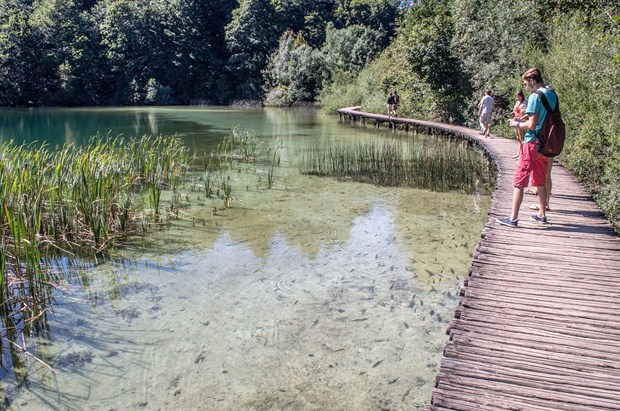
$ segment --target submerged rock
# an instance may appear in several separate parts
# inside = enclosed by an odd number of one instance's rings
[[[58,361],[57,365],[60,367],[71,367],[75,368],[79,367],[83,367],[85,363],[91,363],[93,358],[93,353],[88,350],[83,350],[69,353],[64,355],[61,355]]]

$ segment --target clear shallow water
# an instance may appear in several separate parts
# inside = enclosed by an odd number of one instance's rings
[[[268,191],[264,186],[266,170],[260,168],[231,173],[234,200],[232,209],[212,211],[222,200],[205,200],[191,191],[180,219],[156,234],[148,244],[117,251],[108,261],[78,273],[82,279],[67,279],[68,297],[60,298],[49,320],[51,340],[28,346],[59,371],[56,375],[36,361],[28,360],[25,367],[3,373],[2,386],[14,410],[73,409],[325,410],[417,410],[428,401],[446,338],[445,330],[456,305],[458,292],[487,215],[489,197],[382,187],[298,175],[293,164],[298,141],[317,139],[400,138],[407,136],[338,124],[337,118],[322,116],[310,111],[216,109],[213,121],[209,109],[154,109],[155,122],[165,129],[180,118],[196,127],[182,134],[198,150],[213,144],[235,124],[254,129],[268,142],[279,135],[285,160],[276,173],[276,186]]]

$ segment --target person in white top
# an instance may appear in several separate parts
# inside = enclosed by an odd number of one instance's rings
[[[478,114],[479,118],[480,126],[482,130],[482,134],[486,137],[488,137],[490,133],[490,127],[492,115],[494,108],[494,99],[491,95],[491,91],[488,87],[485,91],[485,96],[483,97],[478,105]]]

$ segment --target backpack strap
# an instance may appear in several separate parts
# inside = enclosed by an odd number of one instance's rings
[[[551,110],[550,106],[547,99],[545,95],[542,91],[538,90],[537,89],[536,93],[539,97],[541,101],[547,112],[548,113],[559,112],[559,99],[557,99],[557,94],[556,97],[557,101],[555,110]],[[554,90],[552,92],[555,94]]]

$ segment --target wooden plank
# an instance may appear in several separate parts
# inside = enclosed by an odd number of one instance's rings
[[[620,329],[608,327],[606,323],[601,324],[583,323],[573,323],[559,322],[555,319],[551,319],[538,317],[527,318],[525,321],[521,315],[510,313],[501,315],[494,312],[479,312],[472,310],[464,310],[460,307],[457,307],[457,313],[461,320],[473,322],[503,324],[511,323],[518,324],[522,324],[534,329],[541,328],[568,335],[579,336],[585,338],[591,335],[595,335],[601,338],[607,338],[615,340],[620,339]]]
[[[535,278],[539,278],[548,275],[564,275],[570,278],[577,278],[590,277],[594,279],[601,279],[605,278],[612,281],[618,281],[620,278],[616,269],[612,267],[608,269],[587,267],[582,265],[573,265],[569,270],[566,266],[546,267],[542,274],[540,266],[531,261],[521,257],[504,258],[487,254],[478,254],[476,257],[475,266],[479,267],[483,264],[487,266],[489,275],[495,272],[514,272],[518,270],[524,275]]]
[[[454,411],[454,409],[452,408],[446,408],[433,405],[427,405],[424,407],[424,411]]]
[[[575,272],[557,273],[550,271],[546,272],[544,276],[534,273],[523,267],[514,267],[509,271],[501,271],[495,266],[488,265],[482,267],[477,261],[471,268],[471,277],[478,277],[483,280],[491,280],[495,279],[503,281],[512,282],[515,280],[521,280],[530,284],[535,284],[538,282],[542,284],[553,284],[558,285],[563,283],[565,287],[590,287],[596,290],[603,290],[609,293],[615,292],[616,288],[610,286],[610,281],[615,281],[613,278],[609,278],[584,275]]]
[[[504,357],[509,358],[515,355],[527,355],[531,357],[533,363],[543,363],[548,360],[561,361],[572,361],[581,365],[607,371],[611,374],[617,375],[620,368],[620,363],[617,356],[606,355],[596,352],[591,352],[579,354],[564,353],[559,351],[555,351],[553,347],[547,346],[543,348],[521,344],[517,341],[505,338],[495,338],[476,339],[475,336],[466,336],[463,334],[456,334],[445,347],[445,353],[451,352],[450,358],[454,358],[460,351],[469,352],[476,352],[480,353],[486,350],[494,353],[495,357]]]
[[[439,407],[443,410],[452,410],[456,411],[469,410],[481,410],[490,408],[495,411],[549,411],[549,407],[534,405],[532,401],[528,399],[525,403],[519,397],[504,395],[499,396],[495,394],[480,390],[464,390],[459,386],[455,386],[448,383],[441,383],[442,389],[433,391],[433,400],[439,403],[446,404],[452,408]],[[490,404],[483,408],[478,403],[484,399],[486,404]]]
[[[549,371],[544,368],[544,362],[538,369],[528,369],[512,367],[508,367],[499,363],[489,364],[460,358],[456,361],[445,357],[442,363],[442,372],[454,375],[463,376],[488,380],[508,382],[526,387],[530,387],[558,392],[592,396],[603,399],[608,399],[620,403],[620,394],[618,380],[598,379],[584,373],[569,372],[561,373],[556,371],[552,373],[540,372],[540,370]]]
[[[556,251],[548,248],[548,244],[541,243],[537,244],[534,242],[522,243],[502,242],[488,243],[484,242],[479,248],[479,252],[487,252],[504,255],[508,252],[517,252],[517,254],[522,254],[527,258],[531,258],[534,256],[538,259],[544,262],[551,261],[556,257],[561,261],[565,261],[567,255],[562,255],[558,256]],[[595,247],[589,248],[584,248],[575,243],[574,245],[568,244],[563,244],[563,252],[578,253],[580,260],[587,260],[591,258],[601,258],[603,262],[615,261],[620,247],[620,244],[617,250],[610,247],[606,248]]]
[[[543,250],[522,244],[505,244],[495,243],[490,246],[484,246],[484,242],[476,249],[481,255],[498,256],[505,259],[509,255],[506,251],[510,251],[515,254],[509,256],[515,260],[520,259],[525,261],[532,260],[539,263],[539,268],[543,270],[547,267],[555,265],[566,266],[567,263],[575,264],[579,267],[590,268],[611,268],[615,272],[617,267],[615,257],[609,253],[596,253],[585,250],[576,255],[558,255],[558,253],[552,250]],[[575,250],[566,249],[566,253],[572,252],[577,253]]]
[[[462,298],[461,305],[466,308],[470,308],[482,311],[490,311],[504,314],[509,312],[516,313],[525,317],[542,317],[551,318],[560,321],[571,321],[577,323],[588,323],[615,328],[620,328],[620,323],[617,322],[618,318],[613,314],[593,312],[589,310],[580,310],[579,308],[567,306],[557,307],[538,306],[528,303],[525,299],[520,302],[496,301],[491,301],[469,298]]]
[[[450,407],[455,410],[462,411],[490,411],[513,410],[515,408],[509,408],[509,400],[502,398],[498,398],[490,393],[480,393],[480,395],[473,396],[458,389],[445,389],[450,386],[442,381],[440,384],[441,389],[437,389],[433,391],[433,403],[441,406]]]
[[[536,243],[546,246],[559,244],[561,243],[553,242],[560,239],[566,242],[561,245],[574,247],[582,243],[585,249],[593,249],[599,242],[602,249],[616,250],[619,240],[613,231],[613,227],[607,222],[598,220],[598,218],[589,218],[589,232],[567,229],[565,226],[571,219],[553,212],[548,213],[550,224],[539,224],[530,219],[530,215],[535,214],[533,210],[521,209],[519,220],[523,229],[508,230],[495,222],[494,217],[504,216],[511,211],[510,208],[493,210],[489,215],[490,219],[487,224],[489,229],[486,237],[492,236],[493,238],[500,237],[505,239],[507,243],[519,243],[526,237]],[[530,227],[541,227],[546,228],[543,235],[538,231],[531,230]],[[585,242],[584,238],[594,239],[596,244]],[[508,201],[512,199],[508,197],[504,199],[497,198],[500,201]],[[533,199],[526,205],[536,203],[538,199]],[[558,218],[563,223],[558,225]],[[581,218],[580,223],[586,223]]]
[[[608,282],[594,283],[587,281],[559,279],[553,277],[541,279],[535,279],[513,275],[486,277],[479,277],[474,271],[469,278],[465,288],[469,288],[481,290],[503,290],[526,295],[530,293],[540,293],[540,295],[546,295],[546,293],[560,293],[576,299],[589,298],[596,298],[606,302],[620,301],[620,289],[610,289]]]
[[[604,409],[609,410],[619,406],[618,402],[612,399],[594,397],[582,394],[577,394],[562,392],[558,392],[548,389],[540,388],[502,381],[493,381],[464,376],[460,376],[449,373],[440,372],[438,379],[443,383],[460,383],[470,387],[483,389],[492,392],[510,395],[531,397],[548,401],[555,403],[556,402],[578,406],[588,409]]]
[[[496,409],[514,410],[516,408],[503,408],[502,403],[509,400],[508,404],[523,404],[516,406],[526,411],[538,406],[547,411],[557,411],[561,410],[580,411],[586,410],[591,411],[619,409],[617,404],[588,398],[583,396],[565,395],[542,390],[530,389],[505,383],[488,382],[466,377],[455,377],[441,373],[437,376],[439,380],[438,389],[447,392],[461,393],[460,398],[466,398],[467,402],[476,403],[481,402],[482,397],[487,399],[483,402]],[[470,408],[474,410],[481,408]],[[467,387],[466,390],[460,387]]]
[[[509,356],[504,356],[496,353],[495,351],[475,348],[457,351],[453,345],[449,344],[450,348],[446,351],[446,355],[444,359],[452,358],[464,363],[468,360],[480,362],[486,365],[490,365],[509,366],[515,369],[534,370],[543,370],[550,375],[558,374],[565,375],[572,373],[583,374],[599,381],[604,381],[608,379],[610,374],[613,380],[618,381],[619,374],[607,373],[608,370],[593,366],[575,363],[567,363],[563,360],[547,359],[543,362],[541,361],[535,362],[526,354],[517,354]],[[458,356],[452,357],[456,352]]]
[[[464,301],[471,299],[482,300],[503,305],[507,303],[512,303],[527,306],[545,307],[551,309],[557,309],[564,310],[564,307],[569,308],[573,308],[578,304],[578,310],[587,313],[599,313],[604,310],[613,312],[619,305],[620,299],[615,302],[587,299],[588,298],[579,299],[559,293],[547,293],[542,295],[532,292],[528,293],[521,289],[519,293],[507,292],[500,290],[494,290],[490,292],[473,288],[468,288],[465,292]]]
[[[543,266],[531,256],[510,256],[487,253],[479,253],[476,257],[478,262],[498,265],[506,269],[518,264],[524,267],[530,267],[533,275],[542,275],[539,271],[547,269],[547,265]],[[551,261],[545,261],[549,266],[556,265],[556,267],[564,269],[564,272],[567,272],[567,266],[570,265],[572,271],[581,274],[586,274],[604,276],[617,280],[620,278],[617,268],[611,265],[588,264],[584,262],[569,258],[565,260],[555,260],[553,265]],[[548,272],[558,272],[549,268]],[[566,265],[557,264],[562,262]]]
[[[602,338],[589,334],[585,337],[569,335],[562,332],[553,331],[543,327],[537,327],[531,324],[520,324],[503,322],[501,323],[483,323],[464,321],[461,319],[454,319],[450,326],[450,336],[457,330],[485,335],[498,336],[515,339],[520,339],[533,342],[546,342],[551,341],[555,344],[567,346],[586,351],[595,346],[596,351],[614,353],[620,352],[620,340],[611,340],[607,334]]]
[[[510,330],[501,330],[495,329],[486,324],[487,327],[477,327],[469,325],[454,325],[450,330],[450,341],[454,341],[454,338],[458,335],[464,335],[470,338],[480,338],[489,341],[495,341],[495,339],[503,339],[513,346],[529,346],[544,349],[543,347],[550,347],[546,349],[552,351],[559,353],[565,353],[582,356],[587,356],[597,358],[605,358],[613,361],[619,359],[618,354],[618,347],[606,341],[599,342],[560,336],[556,336],[551,333],[547,334],[539,334],[529,329],[529,327],[522,327],[527,331],[521,332],[516,332],[520,329]]]

